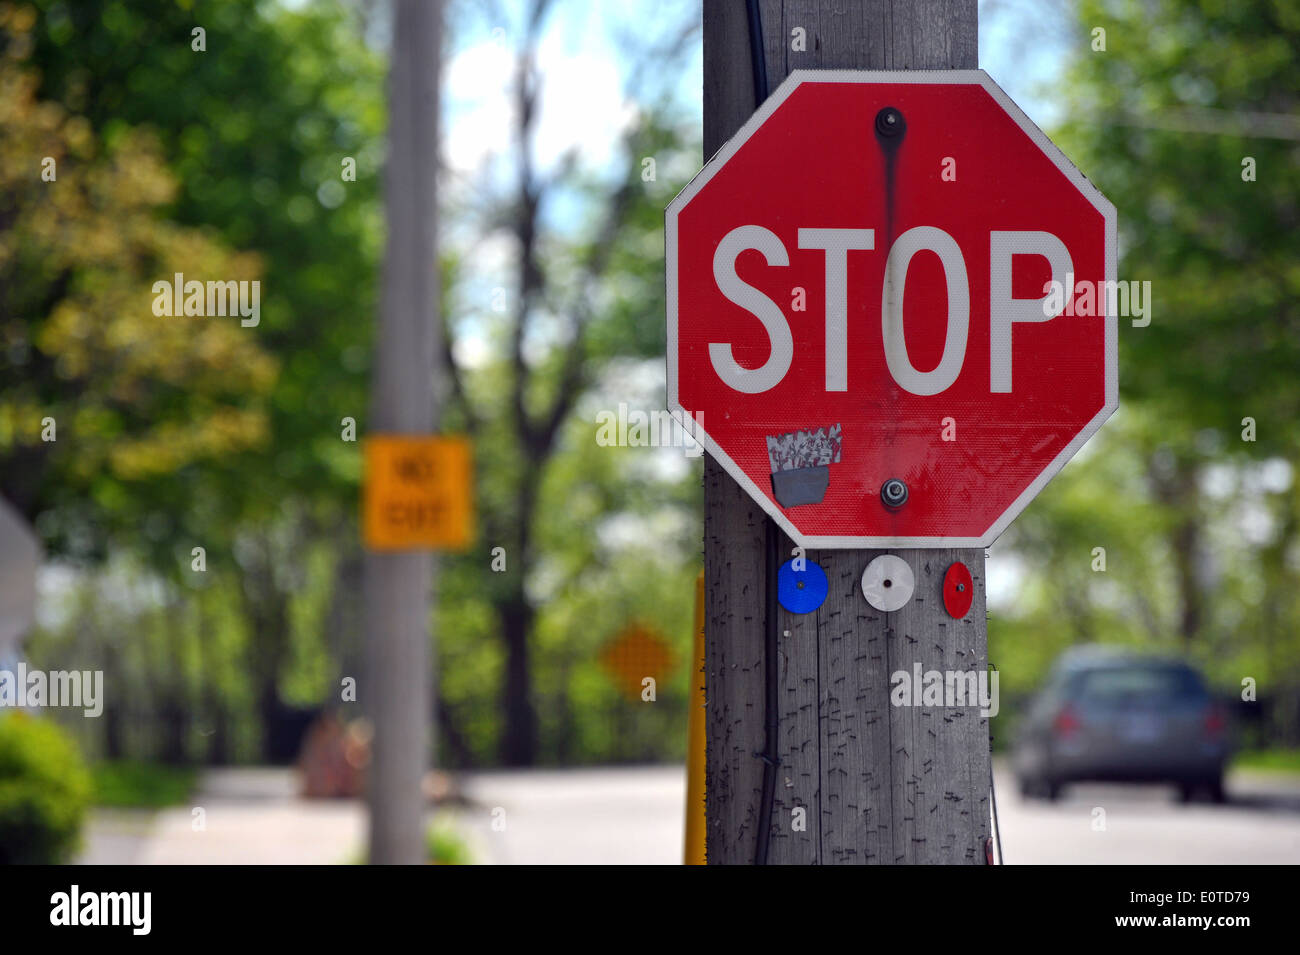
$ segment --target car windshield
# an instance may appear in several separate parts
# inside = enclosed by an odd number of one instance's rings
[[[1203,700],[1206,692],[1198,675],[1188,668],[1169,666],[1129,666],[1093,670],[1080,674],[1074,688],[1074,696],[1082,704],[1091,708],[1104,709],[1124,708],[1136,706],[1149,707]]]

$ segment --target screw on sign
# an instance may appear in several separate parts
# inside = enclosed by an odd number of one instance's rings
[[[702,418],[705,447],[798,544],[806,547],[987,546],[1118,406],[1116,319],[1103,300],[1116,279],[1116,211],[981,70],[932,72],[795,71],[671,204],[666,214],[669,407]],[[1075,288],[1097,288],[1096,309],[1071,308]]]

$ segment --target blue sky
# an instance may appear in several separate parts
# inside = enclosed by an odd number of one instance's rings
[[[609,150],[634,103],[626,96],[631,66],[621,43],[628,39],[649,46],[667,43],[690,17],[698,16],[699,0],[625,3],[596,0],[559,0],[547,21],[538,57],[545,77],[537,152],[543,162],[554,160],[570,145],[580,146],[584,158],[595,164],[611,158]],[[490,150],[508,146],[510,54],[522,33],[522,1],[502,5],[500,14],[452,7],[449,29],[453,44],[446,74],[445,103],[450,157],[455,168],[464,169]],[[1059,108],[1049,92],[1072,43],[1086,44],[1089,36],[1070,22],[1068,7],[1054,4],[1023,5],[1000,0],[981,2],[980,63],[1039,126],[1050,126],[1059,119]],[[697,32],[693,47],[683,62],[669,71],[648,71],[641,93],[668,91],[690,116],[701,116],[702,53]]]

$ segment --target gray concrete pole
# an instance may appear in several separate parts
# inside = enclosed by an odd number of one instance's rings
[[[429,435],[437,425],[435,356],[441,355],[438,304],[436,177],[438,149],[438,87],[442,0],[395,0],[389,88],[389,141],[384,183],[387,236],[379,326],[373,370],[369,433]],[[368,670],[361,701],[372,718],[374,730],[369,780],[370,862],[377,864],[417,864],[425,861],[423,780],[430,764],[433,693],[430,626],[434,562],[431,552],[366,553],[364,577]]]

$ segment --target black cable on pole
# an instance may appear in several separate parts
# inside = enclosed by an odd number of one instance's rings
[[[1003,860],[1002,847],[1000,836],[1000,825],[998,817],[995,788],[995,784],[992,767],[992,762],[990,758],[990,795],[991,799],[993,827],[996,839],[997,859],[997,864],[1004,864]]]
[[[756,754],[764,763],[759,825],[756,836],[755,865],[766,865],[771,835],[771,819],[775,793],[776,771],[780,761],[777,752],[779,729],[778,640],[778,622],[777,579],[781,556],[780,533],[774,521],[769,517],[765,522],[765,627],[764,654],[765,700],[765,739],[763,752]]]
[[[990,746],[990,793],[993,828],[996,839],[997,857],[997,864],[1004,864],[1000,834],[1000,823],[998,817],[994,777],[992,761],[992,746],[994,739],[990,732],[989,742]],[[997,671],[996,667],[990,661],[987,668]]]
[[[755,110],[768,98],[769,93],[759,0],[747,0],[752,73],[755,98]]]
[[[765,739],[763,752],[755,754],[764,761],[760,816],[756,837],[755,865],[766,865],[771,835],[771,819],[775,794],[776,771],[779,761],[776,750],[779,731],[777,578],[781,555],[778,529],[771,517],[765,520],[765,631],[764,638],[765,700]],[[747,0],[747,5],[752,72],[756,110],[769,95],[759,0]]]

